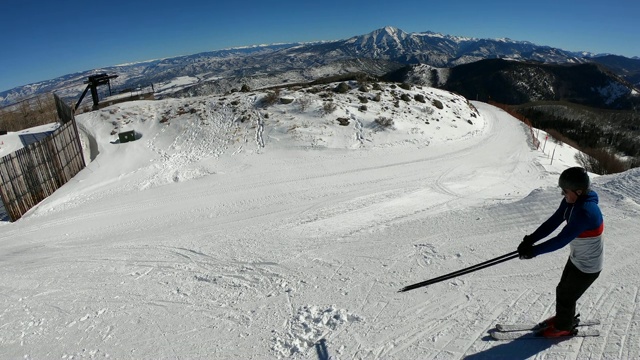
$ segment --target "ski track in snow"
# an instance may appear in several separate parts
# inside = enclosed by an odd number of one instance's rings
[[[606,270],[578,303],[583,318],[600,318],[600,337],[558,341],[494,342],[486,334],[498,322],[540,321],[554,312],[554,290],[567,257],[565,250],[527,261],[514,260],[498,266],[406,293],[396,293],[402,286],[463,268],[514,250],[521,239],[549,216],[561,200],[555,182],[561,169],[573,165],[570,157],[550,164],[547,156],[528,148],[525,129],[518,122],[493,107],[475,102],[486,122],[475,133],[460,140],[420,147],[406,146],[367,148],[370,139],[381,135],[368,132],[364,119],[350,112],[354,128],[344,130],[356,150],[279,149],[276,145],[285,136],[273,130],[273,118],[242,124],[229,108],[207,101],[193,106],[204,114],[200,120],[174,121],[154,134],[152,124],[173,108],[148,108],[143,114],[153,120],[137,124],[143,138],[131,145],[137,152],[124,152],[114,144],[106,149],[123,161],[106,162],[99,157],[75,179],[17,223],[0,226],[0,358],[262,359],[267,358],[318,359],[320,340],[332,359],[489,359],[501,358],[572,359],[636,358],[640,356],[640,292],[636,280],[640,274],[634,235],[640,233],[640,186],[638,170],[594,179],[606,218]],[[83,119],[86,125],[121,115],[96,112]],[[143,167],[128,167],[126,157],[140,157]]]

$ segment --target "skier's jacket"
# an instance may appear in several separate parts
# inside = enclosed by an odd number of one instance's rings
[[[565,221],[567,222],[563,229],[554,237],[540,244],[533,247],[534,256],[555,251],[569,244],[571,251],[570,258],[573,264],[581,271],[587,273],[595,273],[602,270],[604,258],[604,247],[603,236],[604,226],[603,217],[598,204],[598,196],[596,192],[590,190],[586,195],[580,196],[574,204],[568,204],[564,198],[559,207],[553,215],[541,225],[535,232],[530,235],[534,243],[548,236]]]

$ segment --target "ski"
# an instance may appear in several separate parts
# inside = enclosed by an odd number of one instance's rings
[[[547,328],[543,321],[542,323],[536,323],[538,324],[530,323],[526,323],[504,324],[496,324],[495,329],[501,332],[524,331],[538,331]],[[575,325],[579,327],[597,325],[601,324],[599,320],[581,320]]]
[[[517,331],[506,332],[496,331],[490,332],[491,337],[496,340],[546,340],[563,339],[567,339],[577,337],[592,337],[599,336],[600,332],[595,329],[579,329],[573,334],[561,337],[548,338],[541,336],[539,331],[525,331],[527,332]]]

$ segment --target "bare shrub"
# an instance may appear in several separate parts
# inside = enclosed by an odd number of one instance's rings
[[[280,95],[280,89],[276,89],[273,91],[268,92],[262,100],[262,103],[264,107],[268,107],[273,105],[277,103],[279,101]]]
[[[307,110],[310,106],[312,102],[311,98],[308,96],[303,96],[299,98],[298,97],[297,101],[300,111],[303,112]]]
[[[0,109],[0,129],[8,131],[17,131],[58,121],[58,116],[53,94],[44,94],[25,100],[13,105]]]
[[[382,116],[377,118],[374,121],[376,124],[383,128],[389,128],[394,126],[394,120],[391,118]]]
[[[627,170],[627,165],[622,161],[616,157],[614,153],[606,149],[601,148],[597,149],[586,149],[581,152],[576,153],[575,158],[582,167],[591,172],[602,175],[609,174],[619,173]]]
[[[327,115],[332,113],[337,109],[337,105],[334,103],[330,101],[328,101],[323,104],[322,111],[323,115]]]

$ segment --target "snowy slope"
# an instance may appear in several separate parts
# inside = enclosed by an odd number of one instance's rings
[[[493,268],[406,293],[396,293],[399,288],[513,251],[524,234],[531,232],[553,212],[561,199],[556,184],[559,173],[573,162],[574,149],[547,143],[544,151],[532,150],[527,128],[499,109],[430,88],[406,90],[386,86],[380,91],[332,96],[337,111],[324,116],[322,94],[291,90],[280,95],[294,102],[260,108],[264,93],[121,104],[78,117],[92,161],[78,176],[16,223],[0,223],[0,358],[269,359],[318,359],[326,351],[335,359],[639,358],[640,352],[637,241],[640,193],[637,170],[613,176],[593,177],[606,218],[607,258],[604,273],[579,303],[584,318],[600,318],[602,336],[558,342],[500,343],[488,340],[485,332],[498,322],[537,321],[553,312],[554,290],[567,256],[567,249],[527,261],[513,260]],[[136,130],[139,140],[119,145],[117,131]],[[425,95],[426,103],[394,100],[402,92]],[[365,112],[357,96],[373,96],[381,92],[382,102],[369,101]],[[374,120],[380,117],[394,118],[394,128],[380,128]],[[349,119],[348,126],[338,125],[337,117]]]

